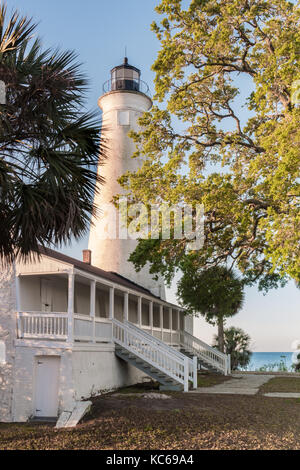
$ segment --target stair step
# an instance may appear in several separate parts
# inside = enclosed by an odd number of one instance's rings
[[[171,390],[180,390],[181,384],[167,375],[167,374],[161,371],[140,358],[122,348],[116,348],[116,352],[120,355],[121,358],[144,371],[147,375],[147,373],[160,383],[167,390],[169,386]]]
[[[144,355],[138,353],[139,349],[135,355],[135,346],[130,340],[128,343],[128,348],[119,343],[116,344],[116,353],[121,358],[150,376],[162,384],[162,387],[170,387],[173,389],[183,389],[183,385],[171,376],[158,364],[152,364],[148,362],[147,357],[143,360]],[[209,357],[203,360],[197,350],[186,345],[182,344],[176,351],[180,352],[191,358],[195,355],[198,359],[198,365],[200,365],[204,368],[216,372],[221,372],[208,361],[210,361]],[[125,331],[129,328],[132,329],[129,323],[122,326],[120,322],[115,322],[117,326]],[[141,329],[134,327],[138,332],[140,339],[143,332]],[[145,334],[145,344],[147,344],[148,338],[149,335]],[[172,346],[164,345],[168,348],[173,351]],[[187,337],[193,339],[191,335]],[[196,342],[198,338],[194,338]],[[200,345],[204,343],[199,342]],[[118,342],[117,338],[115,341]],[[205,343],[204,348],[205,350]]]

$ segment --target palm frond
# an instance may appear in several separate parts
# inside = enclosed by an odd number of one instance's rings
[[[0,106],[0,215],[4,228],[0,236],[0,257],[12,261],[16,255],[27,256],[40,245],[59,244],[82,236],[86,231],[95,208],[92,201],[95,188],[103,181],[97,173],[97,164],[104,162],[106,151],[105,144],[100,137],[101,122],[96,112],[82,112],[88,81],[81,72],[76,53],[71,51],[43,50],[39,38],[32,40],[32,33],[35,27],[31,20],[21,16],[16,11],[6,22],[6,5],[0,7],[0,77],[6,84],[7,103]]]
[[[20,17],[19,13],[16,10],[6,24],[7,5],[4,3],[1,5],[0,3],[0,55],[6,52],[14,50],[19,48],[23,44],[31,39],[33,31],[35,30],[36,26],[35,24],[32,24],[32,18]]]

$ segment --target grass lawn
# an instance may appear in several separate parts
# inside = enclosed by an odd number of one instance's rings
[[[109,394],[93,399],[93,406],[91,411],[76,428],[71,429],[55,430],[53,425],[33,424],[0,424],[0,449],[116,449],[138,450],[143,449],[189,449],[300,449],[300,400],[295,399],[269,398],[258,395],[252,396],[214,395],[173,392],[167,392],[172,397],[168,399],[153,399],[145,398],[138,392],[135,397],[130,396]]]
[[[260,393],[281,392],[287,392],[300,393],[300,377],[276,377],[271,379],[265,384],[260,388]]]
[[[224,376],[220,374],[217,374],[209,372],[202,372],[198,374],[198,387],[208,387],[220,384],[226,382],[227,380],[231,380],[231,376]]]

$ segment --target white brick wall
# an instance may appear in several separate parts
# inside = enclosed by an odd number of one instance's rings
[[[0,341],[4,341],[6,352],[6,360],[5,364],[0,364],[0,421],[5,422],[11,421],[12,415],[12,401],[13,379],[14,349],[14,342],[16,335],[16,308],[15,285],[15,266],[10,266],[5,268],[1,266],[0,271]]]

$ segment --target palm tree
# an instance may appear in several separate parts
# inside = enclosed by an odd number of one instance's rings
[[[102,179],[97,175],[96,166],[99,157],[103,160],[105,152],[100,139],[100,126],[95,113],[82,112],[87,82],[85,77],[81,74],[74,52],[68,51],[64,52],[48,50],[42,51],[40,39],[33,40],[32,34],[36,26],[26,17],[21,17],[16,11],[7,19],[7,7],[0,1],[0,80],[6,84],[6,99],[0,103],[0,214],[1,220],[0,243],[0,258],[10,261],[17,255],[25,256],[38,249],[38,245],[59,244],[68,241],[73,237],[80,238],[87,229],[90,217],[94,210],[92,196],[96,181]]]
[[[200,270],[196,268],[191,264],[187,264],[187,269],[183,271],[183,275],[178,284],[177,289],[178,296],[185,307],[189,309],[194,313],[201,313],[209,323],[218,325],[218,347],[221,352],[224,352],[224,322],[226,318],[234,315],[242,308],[244,300],[244,283],[233,271],[223,266],[215,266],[205,270]]]
[[[250,348],[251,337],[240,328],[231,327],[224,330],[224,339],[225,353],[230,354],[231,358],[231,369],[236,370],[240,367],[244,368],[249,364],[251,357],[252,353],[249,348]],[[219,337],[215,336],[213,345],[214,347],[218,345],[218,338]]]
[[[294,370],[296,372],[300,372],[300,353],[296,355],[296,360],[294,364],[292,366],[292,370]]]

